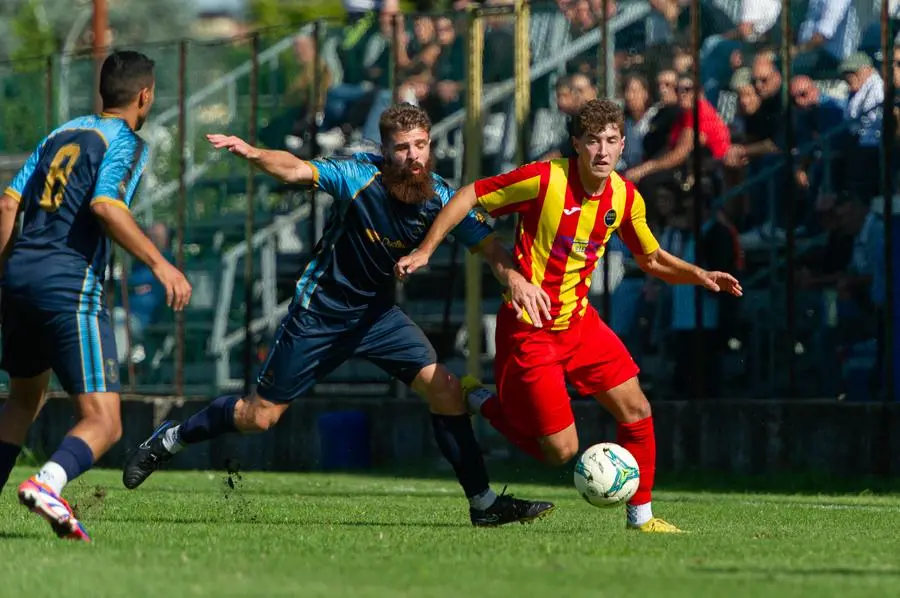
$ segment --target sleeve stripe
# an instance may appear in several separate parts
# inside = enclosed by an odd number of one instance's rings
[[[624,209],[625,213],[619,229],[621,238],[633,253],[641,255],[648,255],[658,250],[659,246],[658,242],[652,234],[646,223],[645,214],[640,214],[639,218],[635,219],[636,197],[638,193],[632,182],[623,180],[626,193],[626,197]]]
[[[488,184],[477,184],[475,188],[479,204],[493,214],[497,210],[519,203],[536,199],[539,193],[542,175],[538,174],[532,177],[501,186]]]
[[[311,170],[313,175],[312,184],[318,188],[320,175],[318,167],[311,161],[303,161]]]
[[[9,196],[18,203],[22,202],[21,201],[21,197],[20,193],[11,187],[9,187],[4,191],[4,195]]]
[[[128,206],[123,200],[106,196],[98,196],[93,198],[89,205],[100,203],[110,204],[125,210],[130,211]]]
[[[142,139],[135,135],[135,147],[132,159],[131,164],[119,188],[119,198],[121,202],[127,206],[127,202],[132,190],[132,184],[136,185],[140,177],[135,177],[136,173],[140,172],[142,162],[145,158],[144,153],[145,145]]]
[[[496,233],[492,231],[477,243],[473,245],[468,248],[469,252],[473,254],[482,252],[487,243],[491,242],[496,237]]]
[[[619,228],[619,232],[622,240],[632,252],[637,253],[641,246],[634,230],[633,221],[634,187],[627,181],[622,180],[626,196],[624,208],[624,213],[622,219],[622,223]]]

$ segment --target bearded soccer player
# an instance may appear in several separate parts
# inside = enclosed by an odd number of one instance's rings
[[[650,405],[637,382],[638,367],[619,338],[604,324],[588,301],[589,279],[613,232],[618,232],[644,271],[672,284],[692,284],[741,296],[740,283],[727,273],[705,271],[663,251],[647,226],[644,200],[632,184],[613,171],[625,146],[623,112],[610,100],[592,100],[583,107],[573,125],[573,141],[578,157],[530,164],[506,174],[484,179],[461,189],[442,210],[418,250],[399,261],[394,273],[401,279],[424,266],[446,233],[477,205],[495,216],[517,213],[519,217],[514,253],[515,270],[502,272],[510,295],[497,316],[495,375],[497,390],[496,396],[473,380],[465,380],[470,409],[481,414],[515,445],[536,458],[555,464],[565,464],[578,453],[578,439],[566,384],[568,380],[581,394],[594,396],[618,421],[618,442],[634,455],[640,467],[640,487],[627,506],[627,528],[650,532],[679,532],[678,528],[652,515],[651,500],[655,466],[655,437]],[[533,322],[531,315],[537,313],[541,321]]]
[[[292,402],[353,355],[367,359],[426,398],[431,409],[433,429],[438,446],[455,471],[469,501],[471,523],[478,527],[533,520],[553,509],[552,503],[527,501],[503,494],[498,497],[491,488],[459,382],[436,358],[435,351],[421,329],[394,304],[393,265],[424,238],[426,230],[454,192],[445,181],[432,172],[430,122],[425,111],[406,103],[386,109],[380,120],[383,157],[359,153],[351,159],[302,161],[287,152],[258,149],[233,136],[210,135],[211,144],[252,162],[271,175],[288,182],[314,184],[334,198],[331,216],[314,256],[297,281],[295,296],[259,376],[257,391],[250,397],[223,396],[179,425],[166,421],[131,456],[122,475],[125,487],[135,488],[181,448],[231,432],[258,432],[272,428]],[[512,267],[511,257],[482,218],[474,213],[462,216],[453,233],[472,250],[482,250],[489,263],[500,261],[499,268]]]

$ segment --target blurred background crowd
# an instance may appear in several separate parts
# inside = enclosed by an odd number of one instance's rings
[[[709,397],[770,396],[787,392],[783,359],[796,359],[799,382],[790,389],[794,395],[872,400],[881,392],[885,289],[882,159],[885,86],[900,84],[900,51],[881,55],[881,0],[802,0],[789,2],[791,29],[785,30],[781,0],[701,0],[699,43],[695,56],[689,0],[559,0],[532,3],[529,23],[531,78],[527,149],[528,161],[572,155],[567,122],[585,101],[609,93],[622,102],[626,116],[626,148],[618,170],[636,183],[647,201],[649,219],[664,248],[686,260],[739,275],[749,292],[741,302],[704,294],[701,325],[696,321],[693,289],[667,287],[646,279],[634,266],[623,244],[614,242],[609,253],[609,289],[596,276],[591,298],[639,359],[652,393],[664,399],[697,396],[696,358],[704,360],[702,392]],[[400,3],[396,0],[346,0],[325,28],[293,23],[270,29],[259,62],[265,78],[258,93],[258,138],[266,146],[288,150],[303,158],[379,150],[378,117],[392,101],[408,101],[424,107],[433,119],[436,167],[451,183],[461,183],[470,1]],[[504,0],[487,0],[478,5],[494,10],[485,16],[483,79],[486,112],[480,174],[495,174],[515,167],[514,94],[515,19]],[[426,282],[408,285],[403,300],[449,362],[463,357],[461,256],[450,246]],[[277,294],[267,303],[265,289],[254,289],[258,325],[254,342],[265,344],[265,331],[290,289],[291,274],[308,255],[318,224],[316,203],[306,216],[298,216],[295,200],[275,199],[258,218],[258,226],[272,225]],[[241,181],[204,172],[190,183],[192,195],[214,189],[218,204],[207,213],[220,236],[202,237],[202,213],[193,225],[198,257],[213,245],[222,250],[207,260],[226,274],[207,272],[208,312],[210,323],[198,335],[197,352],[221,361],[221,343],[235,318],[220,311],[222,288],[240,299],[222,280],[239,258],[223,258],[228,236],[223,200]],[[244,35],[290,3],[205,0],[188,22],[207,39]],[[166,317],[152,280],[136,269],[126,279],[136,339]],[[248,102],[229,105],[221,93],[247,97],[246,71],[220,72],[225,92],[210,93],[188,106],[199,123],[191,132],[236,121],[200,117],[222,104],[247,111]],[[785,249],[792,223],[796,291],[791,308],[785,302]],[[149,127],[160,148],[172,143],[172,123],[158,114],[157,128]],[[694,103],[698,103],[702,176],[694,180]],[[162,247],[173,247],[172,224],[147,222]],[[703,354],[683,350],[698,327],[704,332]],[[486,277],[484,313],[491,314],[499,298]],[[360,363],[341,382],[365,381],[373,375]],[[449,298],[433,297],[434,277],[450,282]],[[900,1],[889,0],[891,31],[900,19]],[[785,311],[794,310],[792,341],[785,343]],[[600,32],[605,22],[611,37],[605,63]],[[0,154],[16,153],[4,141],[7,124],[0,125]],[[295,190],[269,185],[270,196],[291,197]],[[693,210],[703,213],[699,239],[694,239]],[[492,358],[489,315],[486,319],[486,364]],[[166,182],[159,169],[150,176],[156,186]],[[889,82],[881,76],[883,61],[889,61]],[[127,31],[113,27],[116,36],[127,41]],[[512,222],[499,222],[500,230],[510,232]],[[203,159],[192,152],[192,167]],[[699,88],[693,73],[699,63]]]

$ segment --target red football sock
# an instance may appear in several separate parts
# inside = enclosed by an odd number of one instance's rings
[[[640,476],[638,490],[629,502],[630,505],[641,505],[651,502],[651,494],[654,483],[656,452],[653,420],[652,416],[632,423],[618,423],[617,442],[634,456],[639,466]]]
[[[545,458],[540,445],[536,438],[525,436],[508,423],[500,401],[495,395],[485,401],[481,407],[481,413],[489,422],[492,426],[514,445],[529,455],[539,460],[543,461]]]

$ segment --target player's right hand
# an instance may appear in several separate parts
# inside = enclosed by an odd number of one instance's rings
[[[233,154],[246,159],[253,159],[256,155],[258,150],[240,138],[235,136],[230,136],[219,134],[208,134],[206,139],[217,149],[226,149]]]
[[[551,306],[550,297],[543,289],[527,280],[521,275],[516,272],[510,274],[509,282],[510,296],[513,307],[519,320],[524,320],[524,314],[527,314],[533,326],[537,328],[542,328],[542,321],[551,321],[552,317],[550,312]]]
[[[166,304],[176,312],[183,310],[190,300],[192,292],[192,288],[183,273],[170,263],[165,262],[153,270],[154,275],[164,287],[166,292]]]
[[[394,271],[396,277],[401,281],[419,269],[428,265],[430,256],[425,252],[417,250],[413,250],[413,252],[406,256],[400,258],[395,266]]]

